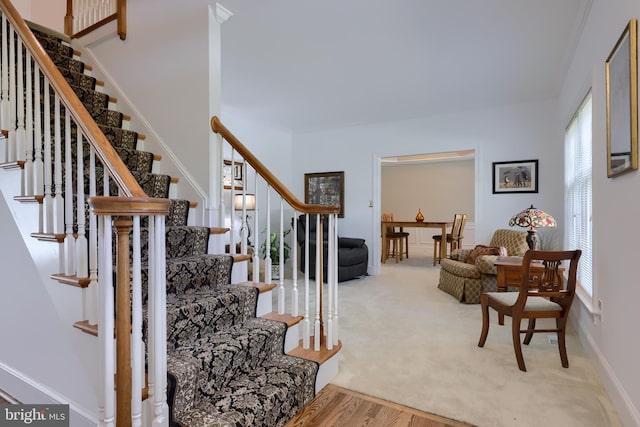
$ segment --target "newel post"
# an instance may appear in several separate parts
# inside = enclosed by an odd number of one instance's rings
[[[133,224],[131,217],[116,217],[114,223],[117,233],[117,273],[116,296],[116,362],[117,370],[116,387],[117,391],[116,398],[116,407],[118,408],[116,416],[116,426],[131,426],[132,379],[131,360],[131,342],[130,338],[131,328],[130,274],[129,253],[129,234]]]

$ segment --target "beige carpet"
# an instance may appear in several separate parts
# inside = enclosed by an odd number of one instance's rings
[[[460,304],[452,297],[437,288],[439,267],[432,267],[432,259],[426,254],[412,254],[411,258],[398,264],[388,261],[382,267],[381,275],[340,283],[340,336],[343,346],[340,356],[340,371],[333,384],[419,409],[479,426],[616,427],[621,424],[574,330],[568,331],[567,342],[570,368],[562,368],[556,345],[550,345],[547,334],[536,334],[530,346],[523,346],[523,353],[528,372],[518,371],[511,341],[510,318],[505,319],[505,326],[499,326],[494,312],[487,342],[484,348],[477,347],[481,326],[480,306]]]

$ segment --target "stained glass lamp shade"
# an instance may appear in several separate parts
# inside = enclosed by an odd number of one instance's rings
[[[538,245],[538,237],[536,233],[536,228],[545,227],[556,227],[557,225],[556,221],[552,216],[541,210],[536,208],[532,204],[530,207],[518,213],[511,218],[509,222],[510,226],[528,227],[527,242],[531,250],[536,249]]]

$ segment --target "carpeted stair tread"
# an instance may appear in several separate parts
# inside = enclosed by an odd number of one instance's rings
[[[213,396],[229,385],[232,380],[244,374],[258,370],[268,358],[282,352],[286,326],[282,323],[258,318],[253,318],[240,324],[235,324],[215,332],[206,333],[170,351],[173,356],[193,363],[199,370],[197,389],[202,396]]]
[[[227,285],[222,285],[213,289],[203,289],[184,295],[167,295],[167,336],[169,348],[189,347],[195,342],[208,336],[228,329],[239,323],[252,319],[254,308],[254,304],[257,300],[257,292],[246,287]]]
[[[113,127],[106,125],[99,125],[100,128],[105,136],[111,143],[115,147],[119,147],[131,149],[136,149],[138,136],[138,133],[134,131],[122,129],[117,127]]]
[[[80,73],[84,73],[85,69],[85,64],[83,62],[55,52],[47,52],[54,63],[56,67],[75,72]]]
[[[224,282],[220,281],[220,276],[226,277],[226,273],[225,268],[226,264],[232,265],[233,258],[227,255],[221,255],[208,254],[179,258],[170,258],[166,260],[167,266],[167,294],[182,295],[203,288],[214,288],[221,283],[230,283],[230,278]]]
[[[60,39],[53,36],[36,30],[32,28],[31,30],[32,32],[43,48],[48,53],[56,53],[60,55],[66,56],[70,58],[73,57],[74,52],[72,48],[68,45],[63,43]]]
[[[178,258],[201,255],[207,254],[208,250],[208,242],[210,234],[209,227],[199,226],[188,226],[170,226],[166,227],[166,234],[167,258]]]
[[[165,220],[165,224],[167,227],[176,226],[186,226],[188,223],[188,216],[190,208],[190,201],[182,199],[171,199],[170,201],[169,212]],[[210,233],[210,228],[208,228],[208,229]]]
[[[67,69],[63,69],[59,68],[59,70],[67,82],[73,87],[77,87],[89,90],[95,90],[97,81],[95,77],[80,73],[75,72]]]
[[[192,396],[192,403],[183,406],[189,409],[174,413],[176,420],[188,426],[215,426],[228,425],[251,426],[282,426],[297,413],[313,398],[315,382],[318,367],[316,363],[285,355],[278,355],[266,359],[258,368],[247,374],[240,375],[229,382],[224,390],[210,395],[203,395],[199,389],[181,390],[176,394],[175,406]],[[183,373],[196,372],[195,367],[186,368],[187,362],[182,359],[170,365],[169,376],[175,376],[178,365]],[[197,380],[203,381],[202,377],[195,376]]]

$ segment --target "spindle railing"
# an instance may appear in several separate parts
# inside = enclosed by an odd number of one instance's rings
[[[261,225],[267,231],[264,240],[265,250],[264,267],[264,282],[272,283],[271,241],[270,237],[272,226],[278,223],[279,260],[284,260],[286,225],[290,217],[293,231],[291,238],[292,262],[289,266],[292,273],[291,283],[285,282],[285,270],[284,261],[278,264],[279,277],[277,285],[277,310],[279,314],[302,315],[302,336],[303,348],[310,349],[313,336],[313,350],[318,351],[324,348],[330,350],[339,343],[338,324],[338,310],[337,263],[338,243],[337,216],[340,208],[336,206],[305,204],[292,194],[274,174],[270,171],[223,125],[219,118],[214,116],[211,120],[212,130],[220,135],[229,144],[228,149],[221,149],[231,159],[231,166],[241,162],[243,169],[243,186],[236,186],[232,175],[229,187],[230,199],[221,194],[220,200],[231,200],[229,207],[224,209],[231,220],[237,215],[233,201],[236,194],[241,194],[244,202],[248,193],[255,195],[255,209],[253,219],[254,240],[253,271],[253,282],[260,282],[260,261],[258,248],[262,245],[258,231]],[[298,239],[298,230],[297,223],[299,214],[304,214],[306,236],[304,249],[305,265],[302,314],[299,309],[298,264],[296,246]],[[318,240],[315,255],[309,252],[309,220],[316,220],[316,234]],[[247,254],[247,229],[244,222],[246,215],[246,203],[242,207],[243,224],[240,238],[242,254]],[[323,262],[323,218],[327,218],[328,233],[327,252],[327,260]],[[316,266],[314,288],[310,288],[309,256],[316,257]],[[272,197],[278,197],[279,209],[275,209],[277,218],[273,219]],[[230,247],[235,247],[235,236],[232,232],[230,236]],[[327,277],[323,278],[323,265],[327,265]],[[290,309],[286,308],[286,298],[291,300]],[[324,292],[323,281],[326,281],[327,293]],[[253,176],[253,183],[248,177]],[[223,181],[222,174],[219,181]]]
[[[121,40],[125,40],[126,36],[126,0],[67,0],[66,12],[64,24],[64,30],[67,35],[72,38],[81,37],[114,20],[117,20],[117,31]]]
[[[55,279],[85,288],[79,315],[90,325],[97,325],[100,350],[99,424],[106,426],[141,425],[143,413],[150,414],[150,425],[167,425],[166,378],[166,308],[164,219],[168,212],[169,200],[147,197],[119,156],[9,0],[0,0],[2,34],[0,44],[0,126],[7,136],[0,147],[1,168],[22,170],[22,184],[16,199],[41,202],[39,229],[33,236],[41,240],[57,242],[59,249],[59,271],[52,275]],[[147,343],[143,342],[142,275],[143,264],[148,264],[149,278],[147,285],[149,294]],[[148,388],[147,411],[143,411],[142,389]],[[145,365],[147,361],[148,384],[145,384]]]

